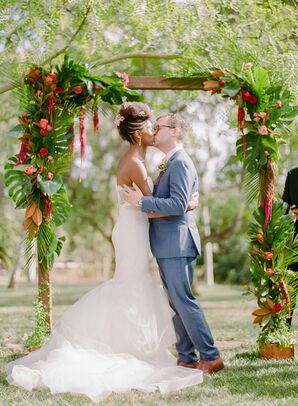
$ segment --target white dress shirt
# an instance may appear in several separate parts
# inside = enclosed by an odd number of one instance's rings
[[[182,144],[178,144],[177,146],[169,151],[168,152],[165,156],[163,160],[163,161],[167,161],[178,151],[182,149],[183,149],[183,145]]]

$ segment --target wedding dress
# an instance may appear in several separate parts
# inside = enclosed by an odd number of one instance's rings
[[[147,215],[123,200],[121,186],[117,186],[117,193],[119,213],[112,235],[116,258],[116,266],[114,277],[91,290],[70,307],[55,326],[47,343],[39,349],[6,365],[8,383],[20,386],[28,390],[35,388],[49,388],[52,393],[68,392],[84,394],[95,402],[102,400],[113,392],[121,393],[134,389],[150,392],[160,389],[161,394],[200,383],[204,380],[200,370],[176,366],[176,358],[168,351],[176,340],[172,322],[172,311],[162,288],[153,281],[148,269],[149,240]],[[148,183],[152,190],[154,182],[148,177]]]

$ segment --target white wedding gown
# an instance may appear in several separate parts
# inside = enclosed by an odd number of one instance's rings
[[[159,389],[162,394],[182,388],[201,383],[203,379],[202,371],[176,366],[176,358],[168,351],[175,341],[171,310],[164,292],[152,279],[148,269],[149,240],[147,215],[123,201],[121,194],[122,188],[118,185],[117,190],[119,213],[112,235],[116,258],[116,267],[114,277],[91,290],[69,308],[55,326],[47,343],[39,349],[6,365],[8,383],[20,386],[28,390],[35,388],[49,388],[52,393],[68,392],[84,394],[95,402],[102,400],[113,392],[121,393],[136,389],[149,392]],[[152,188],[152,180],[148,177],[148,182]]]

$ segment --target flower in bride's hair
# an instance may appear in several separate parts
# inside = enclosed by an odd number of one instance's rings
[[[145,117],[146,116],[146,112],[144,110],[140,111],[137,115],[139,117]]]
[[[125,120],[125,117],[123,116],[119,116],[115,121],[115,123],[117,127],[120,126],[120,123]]]

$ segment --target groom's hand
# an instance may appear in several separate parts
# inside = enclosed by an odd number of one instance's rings
[[[188,205],[187,210],[187,211],[192,210],[193,210],[198,207],[199,201],[199,193],[198,191],[196,192],[191,195],[191,199]]]
[[[139,187],[133,182],[133,185],[134,189],[132,189],[126,185],[125,184],[123,185],[124,189],[123,193],[125,201],[126,201],[132,205],[138,207],[140,199],[143,197],[143,194]]]

